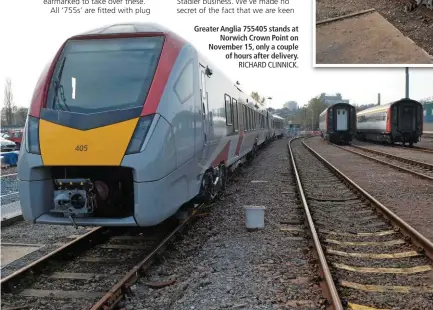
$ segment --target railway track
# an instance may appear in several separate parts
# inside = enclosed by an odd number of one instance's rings
[[[388,147],[391,147],[395,149],[407,150],[414,151],[418,151],[424,153],[433,153],[433,148],[418,146],[404,146],[399,144],[395,144],[391,146]],[[361,146],[364,145],[368,145],[370,144],[378,146],[384,146],[383,144],[378,142],[372,141],[365,142],[361,140],[356,140],[356,143],[362,143]],[[423,142],[418,142],[421,143]]]
[[[131,294],[131,287],[145,272],[164,249],[191,223],[201,215],[201,211],[205,205],[201,204],[187,207],[181,212],[184,218],[179,221],[175,219],[170,219],[158,226],[147,228],[111,228],[97,227],[52,252],[9,275],[1,280],[2,294],[2,309],[8,310],[29,309],[89,309],[93,310],[102,309],[112,309],[121,304],[127,295]],[[163,283],[146,283],[150,288],[159,288],[175,283],[171,278]],[[233,180],[240,170],[229,174],[227,183]]]
[[[297,177],[299,192],[311,230],[316,232],[315,245],[319,253],[322,276],[329,287],[331,308],[336,309],[430,309],[433,296],[432,263],[433,255],[433,243],[420,234],[333,166],[300,139],[293,139],[288,145],[294,171]]]
[[[429,180],[433,180],[433,165],[428,163],[423,162],[407,158],[394,155],[389,153],[376,150],[370,148],[357,145],[343,146],[332,144],[334,146],[349,152],[365,157],[380,163],[386,165],[393,167],[401,171],[404,171]]]
[[[19,198],[18,186],[17,181],[17,173],[13,172],[9,169],[7,173],[1,175],[1,185],[0,206],[2,215],[1,226],[5,227],[23,219],[21,213],[15,205]]]
[[[24,309],[28,308],[61,309],[105,309],[113,307],[122,301],[132,285],[152,263],[159,253],[173,240],[175,235],[184,229],[199,214],[202,204],[191,209],[187,217],[179,223],[174,220],[170,220],[156,227],[141,229],[110,229],[98,227],[60,248],[1,280],[3,309]],[[172,283],[168,281],[167,283],[148,283],[152,287],[161,287]]]

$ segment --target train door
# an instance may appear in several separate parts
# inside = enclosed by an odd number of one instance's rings
[[[336,112],[336,130],[339,131],[344,131],[348,130],[348,124],[349,114],[347,110],[345,109],[337,109]]]
[[[400,107],[399,112],[399,120],[398,118],[399,130],[402,132],[411,132],[415,130],[415,122],[416,118],[415,107],[412,105],[406,105],[402,104]]]
[[[202,114],[204,141],[202,156],[203,164],[204,164],[206,160],[209,156],[209,150],[211,139],[211,119],[209,113],[209,107],[207,85],[207,77],[205,72],[206,68],[200,64],[200,84],[201,100],[202,106],[201,108]]]

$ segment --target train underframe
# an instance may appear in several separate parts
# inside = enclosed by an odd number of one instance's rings
[[[415,143],[419,142],[420,136],[413,132],[398,132],[397,134],[385,133],[372,133],[358,132],[356,138],[362,141],[373,141],[385,144],[389,144],[392,145],[396,143],[402,143],[403,145],[407,145],[411,146]]]
[[[341,132],[337,132],[329,133],[329,132],[325,134],[325,139],[332,143],[339,144],[350,144],[350,143],[352,140],[352,134],[348,131],[343,131]]]

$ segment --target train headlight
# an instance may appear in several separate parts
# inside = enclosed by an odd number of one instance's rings
[[[26,129],[26,133],[25,137],[26,141],[25,146],[26,146],[26,150],[28,153],[39,154],[40,154],[39,135],[39,119],[31,116],[29,115],[28,117]]]
[[[126,153],[127,155],[130,154],[138,153],[140,152],[149,130],[155,115],[148,115],[150,116],[145,116],[141,118],[138,122],[133,135],[128,146]]]

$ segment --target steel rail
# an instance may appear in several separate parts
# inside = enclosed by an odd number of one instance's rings
[[[380,163],[392,167],[401,171],[407,172],[426,179],[431,180],[433,181],[433,177],[424,174],[419,172],[402,167],[396,165],[377,158],[372,157],[362,153],[357,152],[353,150],[351,150],[345,147],[340,146],[336,144],[330,143],[327,140],[328,144],[329,144],[344,150],[351,153],[362,156],[369,159]]]
[[[426,163],[406,158],[380,151],[371,149],[369,148],[356,145],[351,145],[355,148],[357,148],[363,150],[367,152],[375,153],[375,154],[384,156],[397,160],[404,162],[410,163],[410,164],[424,168],[431,170],[433,170],[433,165],[431,164]]]
[[[47,264],[47,262],[55,259],[61,256],[70,252],[78,253],[77,248],[83,246],[83,250],[88,248],[82,245],[93,242],[95,237],[100,237],[107,230],[102,227],[95,227],[95,228],[64,245],[51,252],[46,255],[14,272],[1,280],[1,287],[2,291],[11,291],[14,284],[30,272],[34,272]]]
[[[398,144],[393,144],[389,147],[400,149],[408,150],[412,150],[429,153],[433,153],[433,148],[430,148],[413,145],[414,146],[406,146]],[[362,140],[356,140],[363,143],[367,143],[375,145],[383,145],[381,142],[369,140],[368,141]],[[358,145],[361,146],[363,145]]]
[[[292,141],[300,138],[294,138],[289,141],[288,146],[288,150],[291,158],[292,166],[293,170],[295,174],[298,190],[301,197],[302,202],[312,237],[313,238],[314,246],[318,255],[321,270],[326,283],[325,289],[327,290],[326,294],[331,305],[335,310],[344,310],[342,304],[334,282],[320,242],[309,208],[304,192],[302,184],[294,156],[291,146]]]
[[[181,223],[164,238],[145,258],[136,265],[118,282],[95,304],[93,306],[90,310],[109,309],[113,309],[115,305],[123,299],[123,295],[130,292],[130,287],[140,278],[141,274],[149,268],[152,264],[156,256],[160,250],[164,248],[167,244],[174,236],[180,230],[195,217],[197,212],[205,205],[201,204]]]
[[[302,144],[315,156],[321,161],[338,177],[343,180],[351,186],[348,186],[354,189],[363,196],[375,207],[377,211],[384,215],[391,223],[394,227],[395,230],[400,231],[413,243],[421,249],[429,258],[433,260],[433,243],[420,233],[389,209],[381,203],[370,194],[358,185],[347,176],[338,169],[303,141]]]
[[[424,147],[417,146],[413,146],[415,147],[409,148],[409,150],[416,150],[422,152],[429,153],[433,153],[433,149]],[[406,147],[401,147],[399,148],[406,149],[407,149]]]

